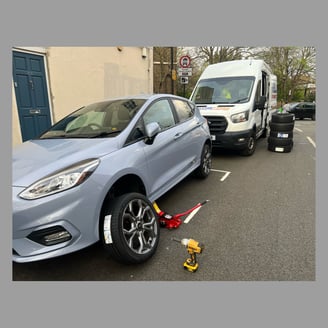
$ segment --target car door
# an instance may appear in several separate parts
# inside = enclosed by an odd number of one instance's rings
[[[298,113],[298,117],[301,119],[305,118],[306,116],[306,104],[304,103],[300,103],[296,108],[296,109]]]
[[[314,113],[314,105],[310,103],[305,103],[305,107],[304,108],[305,112],[305,116],[304,117],[308,118],[312,118]]]
[[[198,155],[201,153],[203,145],[202,139],[203,138],[199,136],[203,134],[199,130],[202,123],[195,115],[195,105],[181,99],[172,99],[172,101],[176,114],[177,112],[178,123],[182,132],[179,137],[181,146],[184,150],[184,154],[185,158],[184,160],[187,164],[195,161]]]
[[[191,120],[196,128],[195,119],[192,118],[183,122],[180,122],[171,101],[167,98],[162,98],[152,103],[143,116],[143,123],[146,125],[152,122],[156,122],[160,125],[161,130],[151,144],[145,144],[144,149],[148,165],[148,178],[150,182],[150,199],[155,195],[161,195],[173,186],[184,177],[191,172],[197,156],[196,150],[191,148],[191,140],[193,132]]]

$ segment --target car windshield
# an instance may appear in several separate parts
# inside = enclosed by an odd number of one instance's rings
[[[254,77],[249,76],[247,77],[229,77],[208,79],[200,80],[193,95],[191,100],[197,104],[204,104],[233,103],[239,103],[248,102],[251,94],[254,83]]]
[[[100,137],[115,136],[125,129],[125,128],[137,112],[145,102],[145,99],[122,99],[118,100],[105,101],[93,104],[83,107],[64,118],[40,136],[41,139],[58,138],[93,138]]]

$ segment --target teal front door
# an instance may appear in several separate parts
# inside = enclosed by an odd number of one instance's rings
[[[13,53],[13,80],[17,106],[22,138],[22,141],[30,140],[37,137],[51,126],[51,122],[49,102],[47,88],[47,84],[45,72],[44,60],[43,56],[15,51]]]

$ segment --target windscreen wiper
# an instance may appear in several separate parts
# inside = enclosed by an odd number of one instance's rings
[[[233,103],[239,103],[243,101],[248,100],[248,97],[243,97],[245,98],[242,98],[232,102]]]
[[[122,130],[117,130],[113,131],[107,132],[102,132],[95,135],[90,136],[90,138],[98,138],[105,137],[110,135],[115,134],[122,132]]]

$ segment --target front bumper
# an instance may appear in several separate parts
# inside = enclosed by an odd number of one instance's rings
[[[219,148],[234,149],[239,150],[243,149],[247,147],[248,141],[253,132],[252,130],[245,130],[247,131],[237,132],[226,132],[222,134],[216,134],[211,132],[212,144],[213,147]]]
[[[21,263],[41,260],[63,255],[76,251],[95,243],[98,239],[98,226],[99,214],[96,209],[97,199],[96,193],[85,193],[79,187],[60,193],[50,196],[34,200],[27,200],[21,199],[18,195],[24,188],[13,187],[13,237],[12,246],[13,252],[12,257],[13,261]]]

